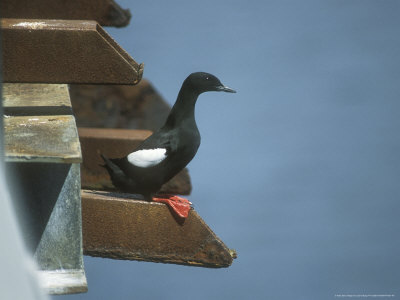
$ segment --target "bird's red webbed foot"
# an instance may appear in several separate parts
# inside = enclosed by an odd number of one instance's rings
[[[188,199],[181,197],[180,197],[176,195],[163,194],[161,195],[157,195],[152,198],[154,202],[164,203],[165,204],[173,210],[179,217],[183,218],[187,218],[192,204]]]

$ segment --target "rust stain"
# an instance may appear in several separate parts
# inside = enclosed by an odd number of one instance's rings
[[[177,223],[168,208],[164,204],[146,202],[132,199],[133,195],[82,190],[82,210],[84,253],[88,255],[119,259],[138,260],[215,268],[228,267],[232,264],[233,258],[231,250],[218,238],[199,216],[195,210],[191,210],[188,217],[183,224]]]
[[[119,27],[128,26],[131,16],[129,9],[123,9],[113,0],[72,0],[64,1],[42,0],[21,0],[17,1],[11,0],[2,0],[0,3],[0,9],[3,18],[37,19],[39,18],[44,19],[81,20],[95,20],[104,26],[112,26]]]
[[[77,83],[108,84],[136,84],[142,77],[143,65],[138,63],[107,34],[96,21],[34,19],[30,20],[16,19],[1,19],[1,28],[3,55],[3,82],[36,83]]]

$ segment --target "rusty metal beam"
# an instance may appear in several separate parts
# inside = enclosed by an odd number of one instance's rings
[[[20,0],[16,1],[12,0],[2,0],[0,3],[1,18],[45,19],[91,20],[96,21],[103,26],[112,26],[119,27],[128,26],[131,16],[129,9],[124,10],[113,0],[71,0],[65,1],[43,0]]]
[[[137,84],[142,77],[143,65],[136,62],[105,32],[97,22],[89,21],[53,20],[35,19],[1,19],[1,28],[3,55],[3,82],[30,83],[81,83],[104,84]]]
[[[129,194],[117,194],[95,191],[82,190],[82,216],[83,244],[84,254],[94,256],[117,259],[150,261],[155,262],[180,264],[194,266],[218,268],[230,266],[236,256],[236,252],[228,248],[212,231],[196,212],[192,209],[183,224],[179,224],[165,205],[131,199]]]
[[[138,84],[133,86],[127,85],[88,85],[76,84],[70,85],[70,95],[78,127],[110,128],[143,129],[155,131],[161,127],[165,122],[170,111],[170,107],[168,104],[148,80],[143,78]]]
[[[114,189],[108,174],[104,168],[100,166],[103,162],[99,154],[102,153],[109,157],[122,157],[128,154],[146,138],[151,134],[151,131],[145,130],[116,129],[96,128],[78,128],[79,136],[81,144],[83,160],[81,171],[82,181],[82,187],[90,189]],[[191,194],[191,184],[189,175],[186,168],[163,186],[161,192],[185,195]]]

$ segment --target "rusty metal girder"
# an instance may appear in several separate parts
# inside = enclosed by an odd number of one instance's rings
[[[103,162],[99,154],[100,153],[112,158],[118,157],[122,157],[127,155],[146,138],[151,134],[151,131],[145,130],[118,129],[94,128],[78,128],[79,135],[82,151],[83,161],[81,170],[82,182],[82,187],[90,189],[115,189],[112,184],[108,174],[104,168],[100,166]],[[161,192],[185,195],[191,194],[191,184],[189,175],[187,169],[185,169],[173,178],[162,187]]]
[[[131,16],[129,9],[123,10],[114,0],[71,0],[65,1],[43,0],[2,0],[0,3],[0,12],[2,18],[44,19],[55,19],[88,20],[94,20],[103,26],[112,26],[119,27],[128,26]]]
[[[135,84],[140,81],[143,71],[143,65],[136,62],[105,32],[97,22],[91,21],[51,20],[39,19],[1,19],[1,28],[3,55],[3,81],[21,83],[74,83],[109,84]]]
[[[217,268],[229,267],[236,256],[236,252],[228,248],[212,231],[196,212],[192,209],[183,224],[179,224],[174,218],[167,206],[159,203],[148,202],[131,199],[129,194],[119,194],[96,191],[82,190],[82,214],[83,248],[86,255],[117,259],[134,260],[188,265],[193,266]]]
[[[143,129],[155,131],[164,125],[171,108],[168,104],[148,80],[142,79],[138,84],[133,86],[127,85],[88,85],[76,84],[70,85],[70,95],[78,127],[110,128]]]

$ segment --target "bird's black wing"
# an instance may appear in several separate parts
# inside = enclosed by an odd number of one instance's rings
[[[116,174],[121,173],[121,172],[128,176],[134,172],[136,168],[148,168],[156,165],[167,158],[172,153],[176,152],[177,144],[174,131],[169,131],[159,130],[144,141],[128,155],[122,158],[116,158],[110,159],[106,158],[102,155],[107,167],[114,166],[114,167],[107,171],[112,171]]]
[[[160,130],[156,132],[147,139],[140,144],[134,151],[152,149],[166,149],[167,156],[168,154],[176,152],[178,146],[176,138],[177,134],[176,130],[166,130],[160,129]]]

